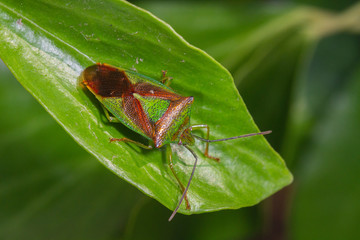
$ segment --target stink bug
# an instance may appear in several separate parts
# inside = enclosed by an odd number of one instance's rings
[[[189,150],[195,159],[192,172],[185,188],[177,176],[173,166],[171,148],[168,155],[169,166],[182,191],[182,195],[178,204],[169,219],[169,222],[174,217],[182,202],[185,198],[186,205],[186,209],[190,209],[190,205],[186,194],[194,174],[197,162],[197,155],[189,146],[194,145],[194,137],[206,143],[204,155],[208,158],[218,161],[221,159],[209,155],[208,151],[210,142],[217,142],[258,135],[262,135],[270,133],[270,131],[248,134],[229,138],[213,140],[209,140],[209,126],[205,125],[190,125],[190,120],[191,108],[194,98],[181,96],[172,90],[169,86],[171,78],[166,77],[164,70],[162,79],[158,81],[132,71],[103,64],[98,63],[87,68],[83,71],[80,77],[80,82],[88,88],[102,104],[107,119],[111,122],[119,122],[141,135],[149,140],[149,145],[145,145],[139,142],[126,138],[113,138],[109,141],[129,142],[146,149],[157,148],[174,143],[182,145]],[[206,138],[202,138],[193,134],[192,129],[206,128],[207,131]]]

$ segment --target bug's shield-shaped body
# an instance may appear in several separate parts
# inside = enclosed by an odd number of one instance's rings
[[[186,209],[190,209],[189,201],[186,194],[189,188],[192,179],[194,175],[198,158],[194,151],[188,145],[194,145],[194,137],[206,143],[204,156],[214,160],[219,161],[221,160],[208,154],[209,143],[229,140],[258,135],[262,135],[270,133],[271,131],[247,134],[228,138],[209,140],[210,127],[205,124],[190,126],[190,114],[193,97],[184,97],[176,93],[168,87],[160,82],[135,72],[115,67],[105,64],[96,64],[85,69],[81,75],[81,81],[96,97],[103,105],[106,115],[111,122],[116,119],[131,129],[153,142],[157,148],[170,143],[177,143],[184,146],[191,152],[195,159],[192,171],[186,187],[182,184],[173,167],[171,148],[167,148],[167,157],[169,162],[169,166],[183,193],[177,206],[170,217],[169,221],[173,218],[184,199],[186,203]],[[109,141],[115,141],[130,142],[147,149],[153,148],[151,145],[147,146],[143,144],[127,138],[113,138]],[[207,133],[206,138],[202,138],[191,133],[193,129],[207,128]],[[115,118],[111,117],[108,113],[109,111]],[[167,79],[164,74],[163,82]]]
[[[193,97],[184,97],[176,93],[163,84],[150,78],[131,71],[110,66],[106,64],[98,64],[89,67],[83,71],[81,79],[87,87],[107,109],[110,112],[126,126],[150,140],[152,140],[157,148],[169,143],[178,142],[187,143],[191,144],[192,138],[188,136],[186,129],[190,128],[190,114]]]

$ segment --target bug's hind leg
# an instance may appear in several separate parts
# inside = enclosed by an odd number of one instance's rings
[[[206,139],[209,140],[210,133],[210,129],[208,125],[203,124],[201,125],[195,125],[191,126],[191,130],[199,129],[202,128],[206,128],[207,130]],[[204,153],[205,157],[212,159],[218,162],[220,162],[220,158],[214,157],[210,155],[209,155],[208,151],[209,153],[209,142],[206,142],[206,145]]]
[[[145,145],[139,142],[126,138],[112,138],[111,137],[110,142],[116,142],[114,141],[121,142],[129,142],[134,144],[142,148],[147,149],[151,149],[153,148],[152,145],[148,144],[150,145]]]
[[[169,144],[166,148],[166,157],[168,161],[169,166],[180,187],[183,194],[185,190],[185,188],[183,184],[182,184],[175,171],[173,165],[174,167],[174,164],[172,158],[172,154],[171,147]],[[189,210],[191,209],[188,199],[187,194],[185,194],[185,197],[184,197],[186,205],[186,209]]]
[[[167,73],[168,72],[163,70],[162,73],[162,78],[160,79],[161,83],[162,83],[168,87],[170,86],[171,82],[171,80],[174,78],[166,76]]]
[[[142,148],[147,149],[151,149],[153,148],[151,144],[147,145],[141,143],[127,138],[112,138],[111,137],[110,142],[129,142],[134,144]],[[102,107],[104,111],[105,115],[109,122],[114,123],[120,123],[120,119],[119,121],[116,117],[111,116],[108,110],[103,106]]]
[[[100,106],[102,107],[106,117],[110,123],[120,123],[120,119],[119,121],[116,117],[110,115],[109,111],[102,105]]]

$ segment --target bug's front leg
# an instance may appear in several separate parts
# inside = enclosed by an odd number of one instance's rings
[[[169,166],[180,187],[183,194],[185,190],[185,188],[184,186],[181,182],[176,173],[174,169],[174,164],[172,158],[172,152],[171,147],[172,146],[168,145],[166,147],[166,157],[168,161]],[[186,205],[186,209],[189,210],[191,209],[188,199],[187,194],[185,194],[185,197],[184,197]]]
[[[200,125],[194,125],[190,127],[192,131],[193,130],[194,130],[202,128],[206,128],[207,130],[206,139],[209,140],[210,133],[210,129],[208,125],[204,124]],[[220,161],[220,158],[214,157],[208,154],[209,148],[209,142],[206,142],[206,146],[205,148],[204,155],[208,158],[212,159],[218,162]]]

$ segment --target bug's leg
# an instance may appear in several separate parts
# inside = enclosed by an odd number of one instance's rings
[[[153,148],[152,145],[146,145],[136,141],[126,138],[112,138],[111,137],[110,142],[130,142],[142,148],[147,149],[151,149]],[[116,117],[110,116],[110,114],[108,110],[103,106],[101,107],[103,108],[106,118],[110,121],[108,122],[115,123],[120,123],[120,122]]]
[[[110,116],[110,114],[108,110],[102,105],[101,105],[105,114],[105,115],[109,122],[114,123],[120,123],[120,122],[116,117]]]
[[[126,138],[112,138],[111,137],[110,142],[116,142],[114,141],[121,142],[129,142],[134,144],[142,148],[147,149],[151,149],[153,148],[152,145],[148,144],[150,145],[146,145],[136,141]]]
[[[191,126],[191,130],[203,128],[207,128],[206,140],[207,139],[209,139],[210,133],[210,129],[208,125],[203,124],[201,125],[195,125]],[[220,161],[220,158],[214,157],[208,154],[209,146],[209,142],[206,142],[206,145],[204,155],[208,158],[212,159],[218,162]]]
[[[167,73],[168,72],[163,70],[162,73],[162,78],[160,79],[161,83],[162,83],[167,86],[169,87],[172,79],[172,77],[170,77],[166,76]]]
[[[151,144],[147,145],[141,143],[127,138],[112,138],[111,137],[110,142],[116,142],[114,141],[121,142],[130,142],[142,148],[147,149],[151,149],[153,148]],[[110,114],[108,110],[103,106],[102,107],[103,109],[107,119],[112,123],[120,123],[120,122],[116,117],[110,116]]]
[[[168,161],[169,166],[180,187],[183,194],[184,190],[185,192],[185,188],[184,186],[179,179],[174,169],[174,164],[172,158],[172,152],[171,147],[172,146],[168,145],[166,147],[166,157]],[[185,194],[185,197],[184,197],[186,205],[186,209],[191,209],[187,196],[187,194]]]

